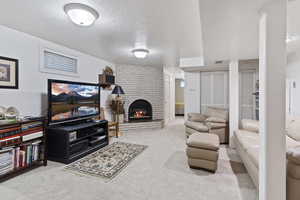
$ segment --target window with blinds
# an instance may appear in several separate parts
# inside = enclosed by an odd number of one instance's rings
[[[41,63],[40,68],[42,72],[59,74],[63,75],[76,76],[78,75],[78,59],[74,57],[63,54],[46,49],[42,49],[41,54]]]
[[[76,59],[61,55],[59,55],[59,54],[47,51],[44,51],[44,67],[47,69],[52,69],[61,71],[66,72],[77,73],[77,61]]]

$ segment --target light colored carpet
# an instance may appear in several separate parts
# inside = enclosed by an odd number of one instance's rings
[[[113,141],[121,141],[146,145],[149,147],[135,159],[117,176],[109,182],[104,181],[100,178],[87,175],[80,176],[64,170],[64,165],[52,162],[46,167],[41,167],[32,171],[0,184],[0,189],[1,199],[10,200],[116,200],[121,200],[125,199],[134,200],[180,200],[184,199],[191,200],[222,200],[226,199],[235,200],[253,200],[257,199],[257,192],[254,186],[235,152],[223,146],[220,153],[219,167],[217,173],[213,174],[199,170],[192,170],[187,166],[185,152],[185,135],[182,119],[178,119],[162,130],[152,130],[129,133]]]

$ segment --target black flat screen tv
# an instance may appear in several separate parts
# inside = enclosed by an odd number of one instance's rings
[[[48,114],[49,124],[65,122],[69,121],[78,120],[95,116],[100,114],[100,88],[98,84],[66,81],[49,79],[48,82]]]

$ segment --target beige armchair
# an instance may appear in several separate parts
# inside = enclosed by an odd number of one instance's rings
[[[212,107],[208,107],[205,113],[204,114],[196,113],[188,113],[188,118],[186,122],[185,123],[185,131],[188,138],[191,134],[199,132],[200,133],[204,133],[215,134],[219,136],[220,142],[221,143],[225,143],[226,145],[229,141],[229,137],[228,110],[221,108]]]

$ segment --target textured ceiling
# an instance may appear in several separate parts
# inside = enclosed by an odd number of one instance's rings
[[[204,60],[207,65],[219,60],[240,59],[249,59],[258,57],[258,35],[259,31],[258,27],[259,17],[259,12],[258,12],[262,5],[263,0],[228,0],[224,1],[214,0],[199,0],[200,4],[200,11],[203,34],[203,38]]]
[[[259,12],[262,7],[272,0],[228,0],[224,1],[214,0],[199,0],[200,12],[202,26],[203,48],[204,60],[207,65],[219,60],[240,59],[247,59],[258,58],[259,18]],[[287,34],[291,40],[287,44],[288,54],[300,50],[300,0],[289,0],[287,8]]]
[[[58,43],[66,46],[115,63],[138,64],[153,66],[172,65],[177,65],[178,61],[180,57],[202,57],[202,47],[201,26],[200,22],[199,5],[198,0],[105,0],[83,0],[79,1],[61,0],[28,0],[24,1],[16,0],[2,0],[0,8],[0,24],[4,25],[17,30],[25,32],[38,37]],[[70,22],[63,10],[63,5],[72,2],[77,2],[84,3],[93,7],[99,12],[101,18],[96,21],[94,26],[86,28],[79,27]],[[136,47],[145,47],[149,49],[150,53],[149,57],[143,60],[139,60],[133,57],[131,50]]]

